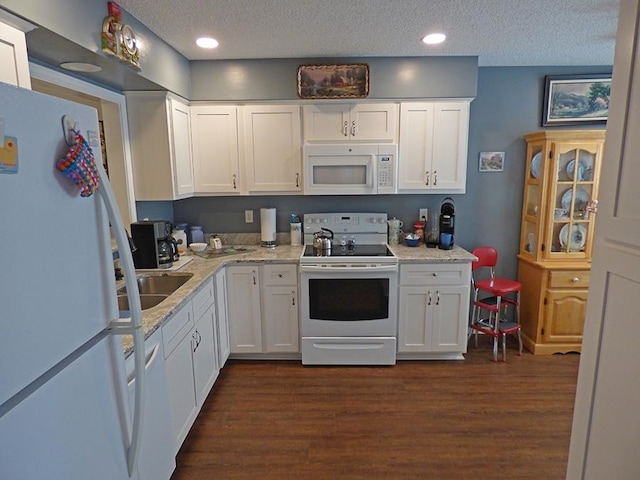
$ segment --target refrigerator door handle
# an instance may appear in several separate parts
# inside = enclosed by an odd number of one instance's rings
[[[143,414],[143,407],[145,384],[145,365],[144,334],[141,321],[142,315],[139,293],[133,261],[126,232],[115,198],[113,191],[105,171],[100,162],[96,162],[100,186],[97,190],[105,205],[116,241],[122,267],[124,271],[125,283],[129,301],[131,320],[127,328],[122,329],[122,322],[116,321],[112,323],[112,333],[116,334],[125,333],[121,330],[127,330],[133,335],[134,375],[136,379],[134,407],[131,440],[127,449],[127,465],[129,476],[133,475],[140,445]]]

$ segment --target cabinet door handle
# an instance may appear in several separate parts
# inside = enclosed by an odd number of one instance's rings
[[[291,292],[292,300],[292,306],[295,306],[296,305],[295,300],[295,291],[293,291]]]
[[[434,171],[434,180],[433,184],[434,186],[437,185],[438,179],[437,175],[437,171]]]
[[[197,349],[197,343],[195,337],[195,333],[192,333],[191,343],[192,351],[193,352],[195,352]]]
[[[436,305],[439,305],[440,303],[440,294],[438,290],[436,293]]]
[[[428,294],[428,301],[427,305],[430,306],[432,303],[432,298],[431,291],[429,291]]]
[[[299,173],[296,173],[295,180],[295,184],[296,188],[299,188]]]
[[[257,284],[256,277],[256,273],[255,271],[251,272],[253,273],[253,285],[256,285]]]
[[[343,134],[346,138],[348,135],[348,121],[345,120],[344,122],[343,129]]]
[[[233,174],[232,177],[233,189],[236,189],[237,187],[236,178],[236,174]]]
[[[572,280],[573,283],[578,283],[580,281],[579,277],[574,277]]]
[[[427,171],[425,172],[426,178],[426,182],[425,182],[428,187],[429,183],[429,171]]]
[[[352,136],[356,136],[356,123],[354,120],[352,123],[351,134]]]

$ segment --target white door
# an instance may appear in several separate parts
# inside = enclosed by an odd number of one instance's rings
[[[434,105],[433,157],[430,184],[432,189],[450,191],[459,190],[463,193],[466,183],[466,176],[469,118],[469,104],[465,102],[441,102]]]
[[[259,266],[234,266],[226,268],[227,280],[228,308],[231,349],[231,353],[262,353],[262,333],[259,272]]]
[[[195,189],[195,193],[240,193],[239,164],[240,160],[239,145],[239,133],[237,119],[237,106],[192,106],[191,111],[191,122]]]
[[[389,143],[394,143],[397,141],[398,121],[398,104],[371,104],[363,103],[354,105],[350,113],[350,117],[349,132],[353,140]]]
[[[182,197],[193,194],[194,190],[193,170],[191,148],[191,131],[189,113],[189,107],[172,99],[170,100],[172,120],[171,121],[171,138],[173,151],[174,167],[174,193],[176,197]]]
[[[251,192],[268,191],[275,192],[280,191],[301,192],[302,155],[300,113],[300,107],[296,105],[277,105],[273,106],[245,106],[243,113],[245,125],[244,146],[246,166],[247,190]]]
[[[121,351],[122,343],[104,339],[74,361],[0,419],[0,478],[27,480],[60,479],[128,480],[124,428],[120,412],[124,396],[119,403],[115,394],[118,382],[109,358],[120,364],[120,381],[124,375],[124,362]],[[120,355],[119,363],[113,355]]]
[[[399,177],[398,186],[399,190],[429,190],[431,183],[431,178],[427,179],[430,174],[433,155],[433,138],[434,104],[427,102],[401,104],[399,159]]]
[[[0,22],[0,63],[3,67],[0,70],[0,82],[6,83],[24,88],[31,89],[31,85],[25,36],[24,32]]]
[[[574,415],[567,479],[607,480],[626,480],[640,478],[640,462],[637,457],[640,440],[640,414],[637,407],[640,394],[640,377],[637,373],[640,359],[637,301],[640,296],[640,192],[640,87],[640,77],[636,72],[640,71],[640,34],[638,27],[640,20],[640,4],[635,0],[622,0],[613,76],[612,94],[600,188],[600,203],[596,223],[594,252]]]
[[[263,320],[265,339],[265,352],[299,352],[299,330],[297,290],[297,286],[270,286],[264,288]]]

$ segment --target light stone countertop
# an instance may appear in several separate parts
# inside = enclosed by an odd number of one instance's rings
[[[189,280],[160,304],[142,312],[142,321],[145,339],[162,326],[164,322],[192,298],[195,293],[223,267],[236,264],[251,263],[261,264],[274,263],[298,263],[304,246],[279,245],[272,249],[264,248],[259,245],[245,245],[250,251],[245,253],[223,256],[219,258],[206,259],[193,254],[193,260],[178,270],[170,273],[193,273],[193,277]],[[476,260],[475,256],[458,246],[450,250],[441,250],[437,248],[427,248],[423,245],[413,248],[402,245],[394,245],[389,247],[399,259],[400,264],[411,262],[440,263],[469,263]],[[129,355],[133,349],[132,337],[126,334],[123,338],[123,345],[125,356]],[[165,271],[159,270],[150,275],[162,275]],[[124,285],[124,281],[118,281],[117,287]]]
[[[444,250],[437,248],[428,248],[423,244],[416,247],[408,247],[404,245],[390,245],[389,247],[394,254],[399,258],[399,263],[419,262],[432,263],[470,263],[478,259],[475,256],[466,250],[456,245],[450,250]]]

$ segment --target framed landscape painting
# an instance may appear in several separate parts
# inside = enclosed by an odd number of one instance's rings
[[[368,64],[316,64],[312,65],[299,65],[297,75],[297,95],[303,99],[328,99],[351,98],[364,98],[368,96],[369,90],[369,69]]]
[[[591,124],[605,124],[608,116],[611,84],[611,74],[600,75],[593,75],[545,76],[544,100],[542,126],[578,125]]]

